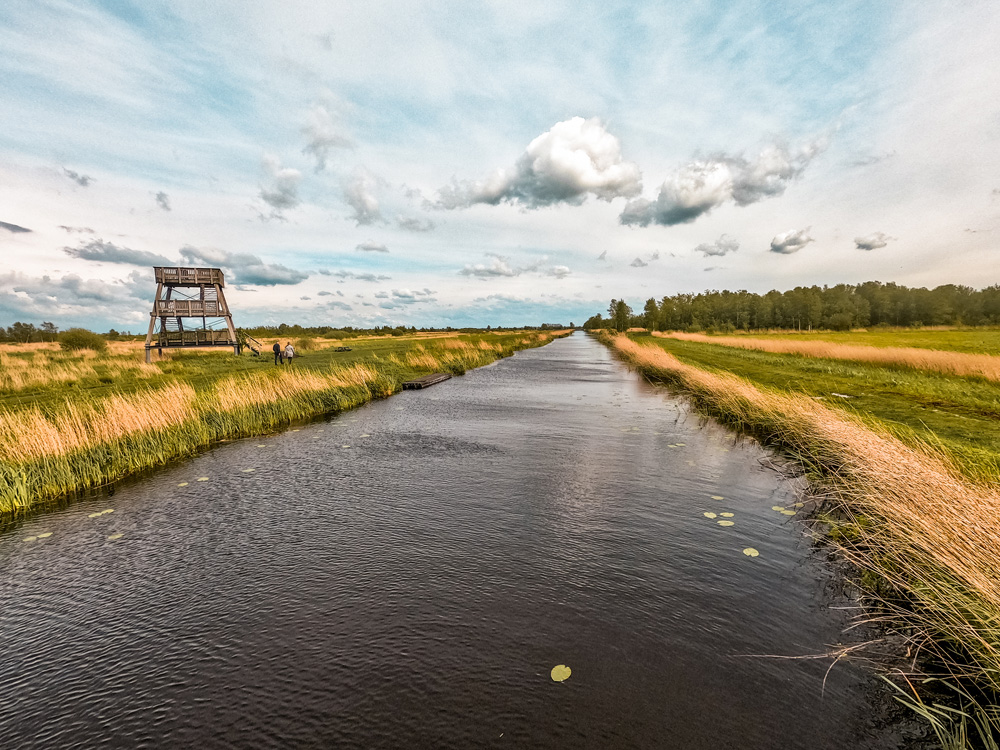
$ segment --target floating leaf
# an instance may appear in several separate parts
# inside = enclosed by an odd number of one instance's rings
[[[343,449],[347,449],[351,447],[349,444],[344,444],[340,446]]]
[[[565,665],[557,665],[551,669],[551,675],[552,681],[562,682],[569,678],[571,674],[571,669]]]
[[[197,480],[198,482],[202,482],[209,481],[209,477],[199,477]]]
[[[105,514],[113,513],[115,511],[112,509],[106,509],[100,513]]]
[[[100,516],[104,514],[101,512],[93,512],[95,513],[91,513],[87,516],[90,518],[95,518]]]
[[[800,502],[793,504],[792,508],[793,507],[800,508],[804,506],[804,504],[805,503]]]
[[[797,514],[797,511],[791,510],[781,510],[783,511],[779,511],[784,515],[789,516],[793,516]]]
[[[184,487],[189,485],[189,483],[187,482],[181,482],[176,486],[180,487]]]
[[[255,471],[255,469],[253,468],[246,468],[242,470],[245,473],[250,473]]]
[[[711,512],[707,512],[703,513],[703,515],[708,518],[713,519],[717,517],[715,513]]]
[[[725,518],[730,518],[734,517],[735,514],[731,512],[721,512],[719,515]]]
[[[726,499],[722,496],[717,495],[713,495],[712,494],[711,499],[716,500],[723,500]]]
[[[35,536],[30,536],[25,538],[24,537],[23,541],[28,543],[36,541],[37,537]]]
[[[291,431],[293,432],[297,432],[301,430],[299,429],[293,429]]]
[[[359,436],[362,438],[367,438],[372,436],[369,434],[363,434]]]
[[[734,522],[733,521],[725,520],[721,520],[716,522],[721,526],[733,526]]]
[[[262,448],[267,447],[267,445],[265,444],[259,444],[255,447]]]
[[[39,539],[44,539],[50,537],[52,534],[52,532],[45,532],[37,535],[38,540]]]
[[[124,533],[116,533],[111,535],[110,535],[106,538],[109,540],[116,540],[122,537]]]
[[[686,443],[677,443],[676,445],[679,447],[685,447],[686,445]]]
[[[771,509],[775,511],[781,511],[785,510],[784,506],[780,506],[776,505],[771,507]]]
[[[759,552],[757,549],[750,547],[743,549],[743,554],[749,557],[759,557]]]

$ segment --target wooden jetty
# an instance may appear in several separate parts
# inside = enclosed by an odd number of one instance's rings
[[[452,374],[442,373],[433,373],[413,380],[404,382],[402,386],[404,390],[422,389],[441,382],[451,378]]]

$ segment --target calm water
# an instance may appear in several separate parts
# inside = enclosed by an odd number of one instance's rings
[[[295,431],[229,444],[104,497],[33,519],[0,537],[0,740],[3,747],[509,747],[824,748],[889,747],[867,729],[866,675],[839,664],[821,686],[829,662],[758,657],[817,654],[840,640],[845,614],[829,608],[827,575],[793,520],[770,509],[797,502],[793,485],[765,467],[766,453],[693,415],[681,402],[643,383],[588,337],[578,334],[422,391],[410,392]],[[570,680],[555,684],[548,673],[556,663],[572,667]],[[703,516],[705,511],[735,513],[731,528]],[[741,554],[748,545],[760,550],[758,559]]]

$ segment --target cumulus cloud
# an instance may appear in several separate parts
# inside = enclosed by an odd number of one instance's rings
[[[262,286],[295,285],[308,278],[308,274],[277,264],[264,263],[260,257],[250,254],[234,253],[214,248],[196,248],[192,246],[186,246],[180,249],[180,254],[188,264],[223,268],[232,274],[236,283]]]
[[[302,130],[307,140],[307,144],[303,149],[304,154],[313,156],[316,161],[316,172],[325,169],[331,150],[338,148],[353,148],[353,142],[348,136],[340,132],[334,123],[334,119],[325,106],[317,104],[313,108],[309,116],[309,120]]]
[[[375,295],[376,298],[386,300],[380,303],[379,307],[385,309],[391,309],[414,304],[421,302],[437,302],[433,291],[427,288],[420,290],[412,291],[408,289],[392,289],[391,293],[380,292]]]
[[[813,158],[825,148],[825,142],[820,140],[792,149],[779,145],[770,146],[761,152],[753,162],[739,156],[720,154],[682,166],[665,179],[655,200],[637,198],[627,203],[619,218],[623,225],[644,226],[654,224],[669,226],[691,222],[717,207],[730,202],[742,207],[782,194],[790,182],[802,174]]]
[[[170,199],[167,193],[160,191],[155,194],[155,200],[159,207],[165,211],[171,211]]]
[[[63,168],[63,172],[67,177],[83,187],[88,187],[93,180],[90,176],[81,174],[73,170],[67,168]]]
[[[635,267],[644,267],[648,266],[648,263],[643,261],[642,259],[637,256],[630,264],[630,266]]]
[[[31,233],[33,230],[14,224],[0,221],[0,229],[2,229],[12,233]]]
[[[809,243],[815,240],[807,235],[812,227],[808,227],[800,230],[792,230],[778,235],[773,238],[770,244],[770,251],[781,254],[791,254],[797,252],[803,248]]]
[[[487,264],[467,264],[458,272],[463,275],[484,278],[509,277],[518,276],[528,270],[534,270],[538,267],[515,267],[511,265],[509,258],[495,254],[486,254],[492,260]]]
[[[562,279],[571,274],[571,270],[567,266],[557,265],[546,270],[546,274],[554,277],[558,279]]]
[[[353,309],[351,305],[347,303],[337,300],[328,301],[324,306],[329,309],[339,309],[347,311],[351,311]]]
[[[77,233],[83,233],[94,234],[95,232],[92,228],[86,227],[75,227],[63,225],[59,225],[58,228],[62,229],[70,234]]]
[[[310,301],[311,299],[311,297],[307,296],[302,296],[301,295],[300,300],[305,301]]]
[[[120,282],[115,284],[96,279],[85,279],[75,274],[68,274],[57,279],[46,275],[39,278],[28,277],[22,274],[13,272],[0,276],[0,290],[17,293],[36,303],[44,303],[87,306],[95,303],[112,303],[122,301],[122,289],[124,284],[129,296],[146,296],[137,294],[135,285]],[[151,293],[148,286],[143,291],[151,297]]]
[[[739,248],[739,242],[734,238],[730,237],[723,233],[718,239],[711,243],[703,243],[694,248],[694,252],[700,252],[706,256],[723,256],[731,252],[736,252]]]
[[[641,193],[641,173],[636,163],[623,161],[619,139],[607,131],[598,118],[575,117],[558,123],[530,143],[513,167],[497,170],[483,180],[454,182],[439,191],[436,207],[446,209],[462,208],[481,203],[492,205],[507,202],[532,209],[562,203],[579,205],[590,195],[607,202],[617,197],[632,197]]]
[[[293,208],[299,205],[298,187],[302,176],[299,170],[291,168],[283,168],[276,156],[265,154],[262,160],[263,168],[269,179],[269,184],[261,187],[259,195],[262,200],[273,208],[271,218],[282,218],[284,210]]]
[[[85,260],[145,266],[172,266],[174,262],[162,255],[145,251],[136,250],[99,239],[95,239],[88,241],[81,241],[77,247],[64,247],[63,251],[71,257]]]
[[[405,217],[400,214],[397,218],[397,225],[402,229],[415,232],[427,232],[435,229],[435,223],[428,219],[423,219],[415,217]]]
[[[384,220],[381,213],[379,200],[376,193],[384,185],[383,181],[364,168],[356,170],[353,175],[344,182],[343,190],[345,200],[354,212],[351,218],[359,225],[370,225]]]
[[[356,250],[364,252],[374,252],[387,253],[390,251],[385,244],[381,244],[370,240],[356,245]]]
[[[896,239],[882,232],[876,232],[870,235],[861,237],[855,237],[854,242],[857,249],[868,251],[885,247],[889,241]]]

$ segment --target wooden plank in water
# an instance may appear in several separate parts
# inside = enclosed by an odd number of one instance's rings
[[[403,389],[421,389],[444,381],[451,378],[452,374],[442,373],[433,373],[403,383]]]

